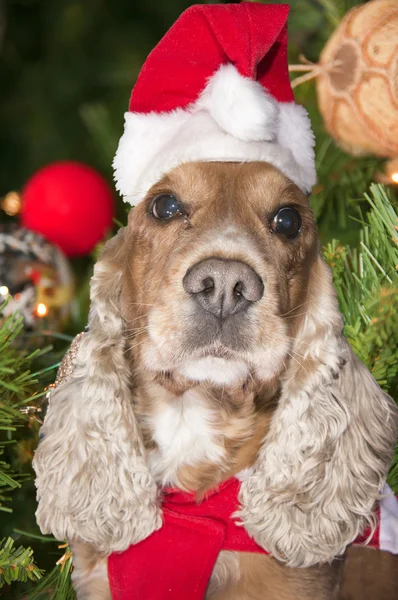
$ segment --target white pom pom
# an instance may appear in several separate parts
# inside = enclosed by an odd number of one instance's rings
[[[279,111],[277,102],[258,82],[242,76],[232,64],[221,65],[217,72],[212,76],[203,92],[194,106],[194,110],[206,109],[222,129],[233,136],[244,141],[271,141],[275,139],[278,123]]]

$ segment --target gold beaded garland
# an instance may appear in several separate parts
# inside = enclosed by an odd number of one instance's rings
[[[59,367],[57,373],[55,381],[52,387],[55,388],[69,380],[74,370],[74,361],[77,355],[82,339],[86,332],[81,332],[74,338]]]

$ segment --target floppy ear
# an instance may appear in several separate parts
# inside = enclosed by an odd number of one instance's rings
[[[388,472],[396,440],[397,411],[392,399],[382,391],[366,368],[353,353],[342,334],[342,324],[330,271],[320,257],[314,266],[308,295],[309,309],[300,326],[293,348],[294,357],[283,383],[280,401],[258,457],[253,475],[242,484],[240,499],[242,506],[240,516],[247,530],[261,546],[277,558],[293,567],[306,567],[319,562],[326,562],[341,554],[367,525],[374,527],[373,508]]]
[[[130,544],[139,542],[161,526],[161,517],[157,499],[157,489],[148,469],[141,434],[133,412],[129,378],[131,370],[125,358],[125,344],[123,334],[123,321],[119,308],[124,252],[124,229],[107,244],[95,267],[91,285],[91,303],[88,332],[82,334],[78,349],[73,350],[73,368],[67,379],[51,392],[49,409],[41,430],[42,438],[34,457],[38,504],[37,521],[43,533],[51,533],[58,539],[80,539],[93,544],[97,551],[106,553],[125,550]]]

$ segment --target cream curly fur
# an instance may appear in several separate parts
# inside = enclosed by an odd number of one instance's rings
[[[396,433],[396,419],[394,406],[389,397],[382,391],[366,368],[356,357],[342,335],[342,323],[329,269],[320,258],[317,265],[319,277],[316,281],[321,291],[317,292],[294,343],[293,352],[300,357],[300,363],[293,361],[286,375],[280,401],[257,461],[253,475],[242,484],[240,498],[242,509],[239,513],[247,530],[261,546],[270,551],[272,555],[292,567],[307,567],[320,562],[327,562],[344,553],[346,548],[368,524],[374,530],[375,524],[373,510],[391,460]]]
[[[123,252],[121,248],[124,234],[122,230],[107,246],[95,268],[91,284],[91,304],[88,333],[83,338],[75,361],[75,369],[70,379],[58,387],[51,395],[50,407],[41,431],[43,438],[36,452],[33,465],[36,472],[37,495],[39,504],[36,514],[37,521],[43,533],[51,533],[58,539],[80,539],[93,544],[97,551],[108,554],[113,551],[121,551],[145,538],[161,526],[161,515],[158,507],[156,486],[148,470],[141,437],[131,406],[131,394],[129,388],[129,370],[125,368],[123,324],[118,305]]]

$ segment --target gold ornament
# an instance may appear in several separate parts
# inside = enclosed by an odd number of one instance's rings
[[[315,66],[314,74],[317,78],[317,88],[319,105],[327,130],[345,150],[355,155],[368,153],[388,157],[398,157],[398,0],[374,0],[350,10],[346,15],[328,42],[320,57],[320,64]]]

